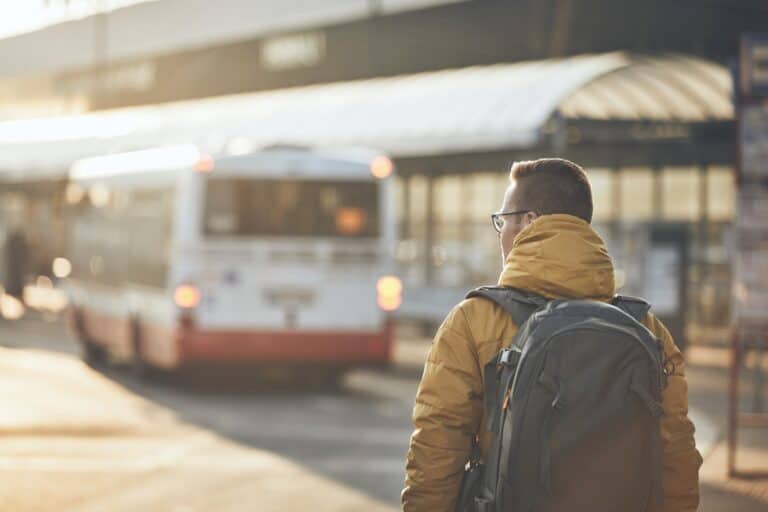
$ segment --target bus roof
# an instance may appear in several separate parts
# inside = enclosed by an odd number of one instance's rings
[[[240,175],[327,177],[354,177],[372,179],[372,164],[383,159],[391,165],[391,161],[380,153],[366,148],[313,148],[294,146],[275,146],[237,155],[221,155],[213,157],[201,153],[195,146],[187,144],[93,157],[78,160],[69,169],[69,179],[77,182],[125,180],[147,182],[172,181],[178,173],[196,169],[204,172],[213,170],[217,173]]]

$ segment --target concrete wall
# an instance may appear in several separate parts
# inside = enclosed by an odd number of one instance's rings
[[[99,64],[105,60],[116,61],[155,55],[244,39],[264,34],[342,22],[367,17],[373,13],[386,14],[466,0],[172,0],[160,0],[133,5],[104,14],[54,25],[41,30],[0,40],[0,76],[39,74],[86,68]]]

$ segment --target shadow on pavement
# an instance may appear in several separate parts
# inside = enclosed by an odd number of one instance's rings
[[[240,367],[228,367],[224,368],[204,367],[168,372],[154,370],[149,375],[139,376],[126,367],[111,365],[101,365],[93,369],[137,393],[142,394],[151,389],[157,389],[175,393],[193,393],[198,396],[214,396],[218,395],[250,397],[255,396],[305,396],[317,394],[347,396],[356,395],[355,391],[344,387],[344,375],[320,370],[276,368]]]
[[[288,458],[312,471],[344,484],[392,506],[398,505],[404,477],[405,457],[411,432],[410,405],[380,395],[375,388],[386,386],[386,382],[379,383],[377,372],[371,372],[370,379],[376,381],[371,389],[364,389],[311,372],[258,374],[252,369],[201,369],[173,374],[162,374],[142,381],[127,368],[107,367],[98,369],[102,374],[136,394],[171,411],[182,421],[201,427],[238,443],[270,451]]]

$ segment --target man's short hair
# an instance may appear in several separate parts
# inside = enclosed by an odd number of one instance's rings
[[[516,186],[513,195],[517,208],[531,210],[540,215],[555,214],[567,214],[578,217],[591,224],[593,213],[593,203],[590,184],[583,168],[568,160],[557,158],[543,158],[538,160],[516,162],[511,166],[510,181]]]

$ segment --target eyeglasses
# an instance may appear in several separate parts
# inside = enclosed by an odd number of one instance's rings
[[[520,210],[518,211],[502,212],[498,212],[491,214],[491,222],[494,229],[499,235],[504,227],[505,221],[503,217],[513,215],[522,215],[531,212],[531,210]]]

